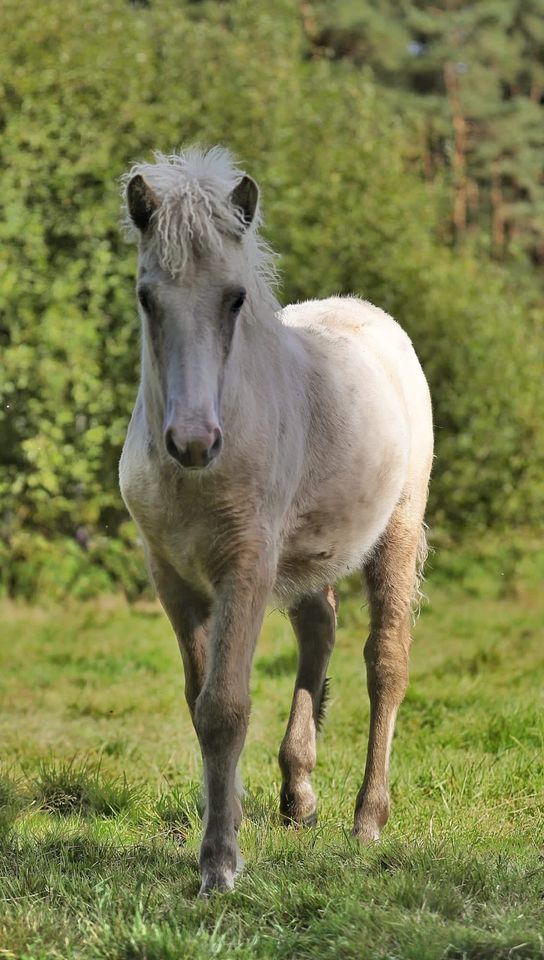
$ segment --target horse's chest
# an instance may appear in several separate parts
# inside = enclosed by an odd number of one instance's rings
[[[211,591],[209,570],[210,558],[213,554],[212,531],[206,506],[180,483],[178,478],[164,477],[146,456],[128,456],[124,455],[121,465],[121,489],[124,500],[150,551],[168,562],[186,582],[206,593]]]

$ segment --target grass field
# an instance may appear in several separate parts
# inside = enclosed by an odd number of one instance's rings
[[[279,783],[276,755],[288,714],[295,662],[294,644],[287,620],[276,612],[267,617],[253,676],[253,710],[243,767],[247,793],[241,843],[247,865],[234,893],[198,902],[199,758],[182,691],[182,671],[177,649],[164,616],[152,605],[130,609],[120,598],[63,607],[27,607],[5,602],[0,607],[0,735],[3,747],[0,787],[0,959],[91,958],[95,960],[178,960],[182,958],[382,958],[499,960],[544,957],[544,595],[536,586],[504,587],[498,570],[473,588],[431,579],[413,650],[410,690],[399,716],[392,763],[392,815],[381,842],[362,850],[349,835],[354,799],[363,774],[368,714],[362,655],[367,613],[361,598],[343,599],[337,646],[331,666],[331,695],[314,781],[320,802],[318,827],[303,831],[284,830],[276,814]]]

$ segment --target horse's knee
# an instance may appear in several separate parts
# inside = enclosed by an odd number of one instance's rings
[[[222,751],[246,735],[249,716],[249,698],[243,698],[217,691],[210,691],[204,688],[196,700],[194,711],[194,725],[203,750]]]

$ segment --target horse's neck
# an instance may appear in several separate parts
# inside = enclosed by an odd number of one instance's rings
[[[275,422],[289,420],[296,416],[301,424],[307,420],[307,391],[305,387],[310,362],[303,344],[295,331],[281,322],[279,304],[270,296],[244,323],[233,354],[229,360],[229,369],[225,384],[223,410],[226,420],[225,427],[248,437],[253,431],[262,438],[266,434],[267,426],[272,429]]]

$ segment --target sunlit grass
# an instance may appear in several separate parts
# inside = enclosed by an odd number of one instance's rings
[[[367,617],[363,598],[343,598],[337,647],[331,665],[331,696],[314,780],[320,803],[318,827],[300,832],[283,830],[277,812],[279,781],[276,755],[288,714],[295,660],[294,643],[287,619],[277,612],[267,616],[253,672],[253,710],[243,766],[247,792],[241,838],[246,865],[234,895],[197,903],[200,824],[200,762],[186,706],[178,651],[165,618],[154,605],[131,609],[119,599],[61,608],[2,604],[3,639],[0,651],[0,734],[4,746],[0,782],[0,957],[171,960],[188,957],[409,958],[415,960],[543,957],[544,831],[544,648],[542,637],[544,598],[536,588],[524,586],[522,596],[493,594],[488,577],[483,590],[428,584],[432,603],[423,610],[413,651],[410,689],[399,717],[392,764],[393,815],[380,843],[362,850],[349,835],[354,798],[362,777],[368,719],[362,652]]]

